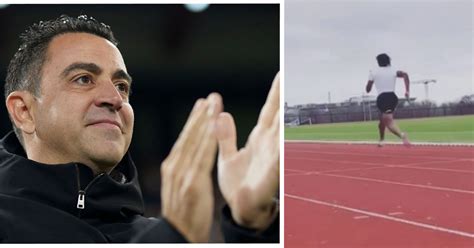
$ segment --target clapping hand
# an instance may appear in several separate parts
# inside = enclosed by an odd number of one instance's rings
[[[231,210],[234,221],[240,225],[251,229],[263,230],[271,224],[275,215],[275,207],[273,199],[278,189],[279,183],[279,101],[280,78],[278,73],[275,78],[265,103],[260,113],[257,124],[252,131],[245,146],[238,151],[236,144],[236,128],[232,116],[228,113],[220,113],[217,120],[216,132],[219,146],[218,165],[218,181],[221,191]]]
[[[162,214],[189,242],[208,242],[213,218],[214,200],[211,174],[214,163],[217,146],[214,131],[215,122],[218,115],[222,110],[222,101],[220,95],[213,93],[206,99],[199,99],[196,103],[185,125],[169,155],[164,161],[161,167],[162,181],[161,193],[162,201]]]

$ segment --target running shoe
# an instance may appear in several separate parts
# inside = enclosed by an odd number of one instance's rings
[[[407,147],[410,147],[411,145],[410,141],[409,141],[406,133],[402,133],[402,137],[403,145]]]

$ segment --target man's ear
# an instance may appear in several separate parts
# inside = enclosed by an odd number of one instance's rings
[[[33,95],[27,91],[14,91],[7,96],[6,102],[6,106],[10,116],[12,120],[19,129],[26,133],[31,134],[35,131],[35,124],[32,111],[32,106],[35,100]]]

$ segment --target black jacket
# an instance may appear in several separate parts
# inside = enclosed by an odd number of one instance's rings
[[[101,174],[94,177],[92,172],[87,166],[77,163],[72,163],[56,165],[47,165],[27,159],[24,151],[14,133],[10,132],[0,142],[0,242],[11,243],[84,243],[88,242],[101,243],[147,242],[158,243],[187,242],[185,238],[165,219],[143,217],[144,207],[142,196],[138,181],[136,168],[128,153],[111,174]],[[232,220],[228,207],[223,210],[222,223],[222,230],[227,242],[278,242],[278,218],[267,231],[258,234],[254,231],[237,226]]]

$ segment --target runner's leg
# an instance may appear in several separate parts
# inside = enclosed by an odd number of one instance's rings
[[[387,128],[395,135],[400,138],[402,138],[402,134],[400,130],[397,125],[393,119],[393,114],[391,113],[384,113],[383,112],[382,117]]]
[[[382,146],[383,146],[384,137],[385,133],[385,126],[383,117],[381,115],[379,122],[378,129],[379,127],[379,137],[380,135],[379,144],[377,145]]]
[[[398,126],[393,118],[393,114],[391,113],[389,114],[383,114],[383,118],[385,119],[385,123],[388,129],[395,135],[402,139],[405,146],[410,146],[410,143],[406,134],[407,133],[402,133]]]

